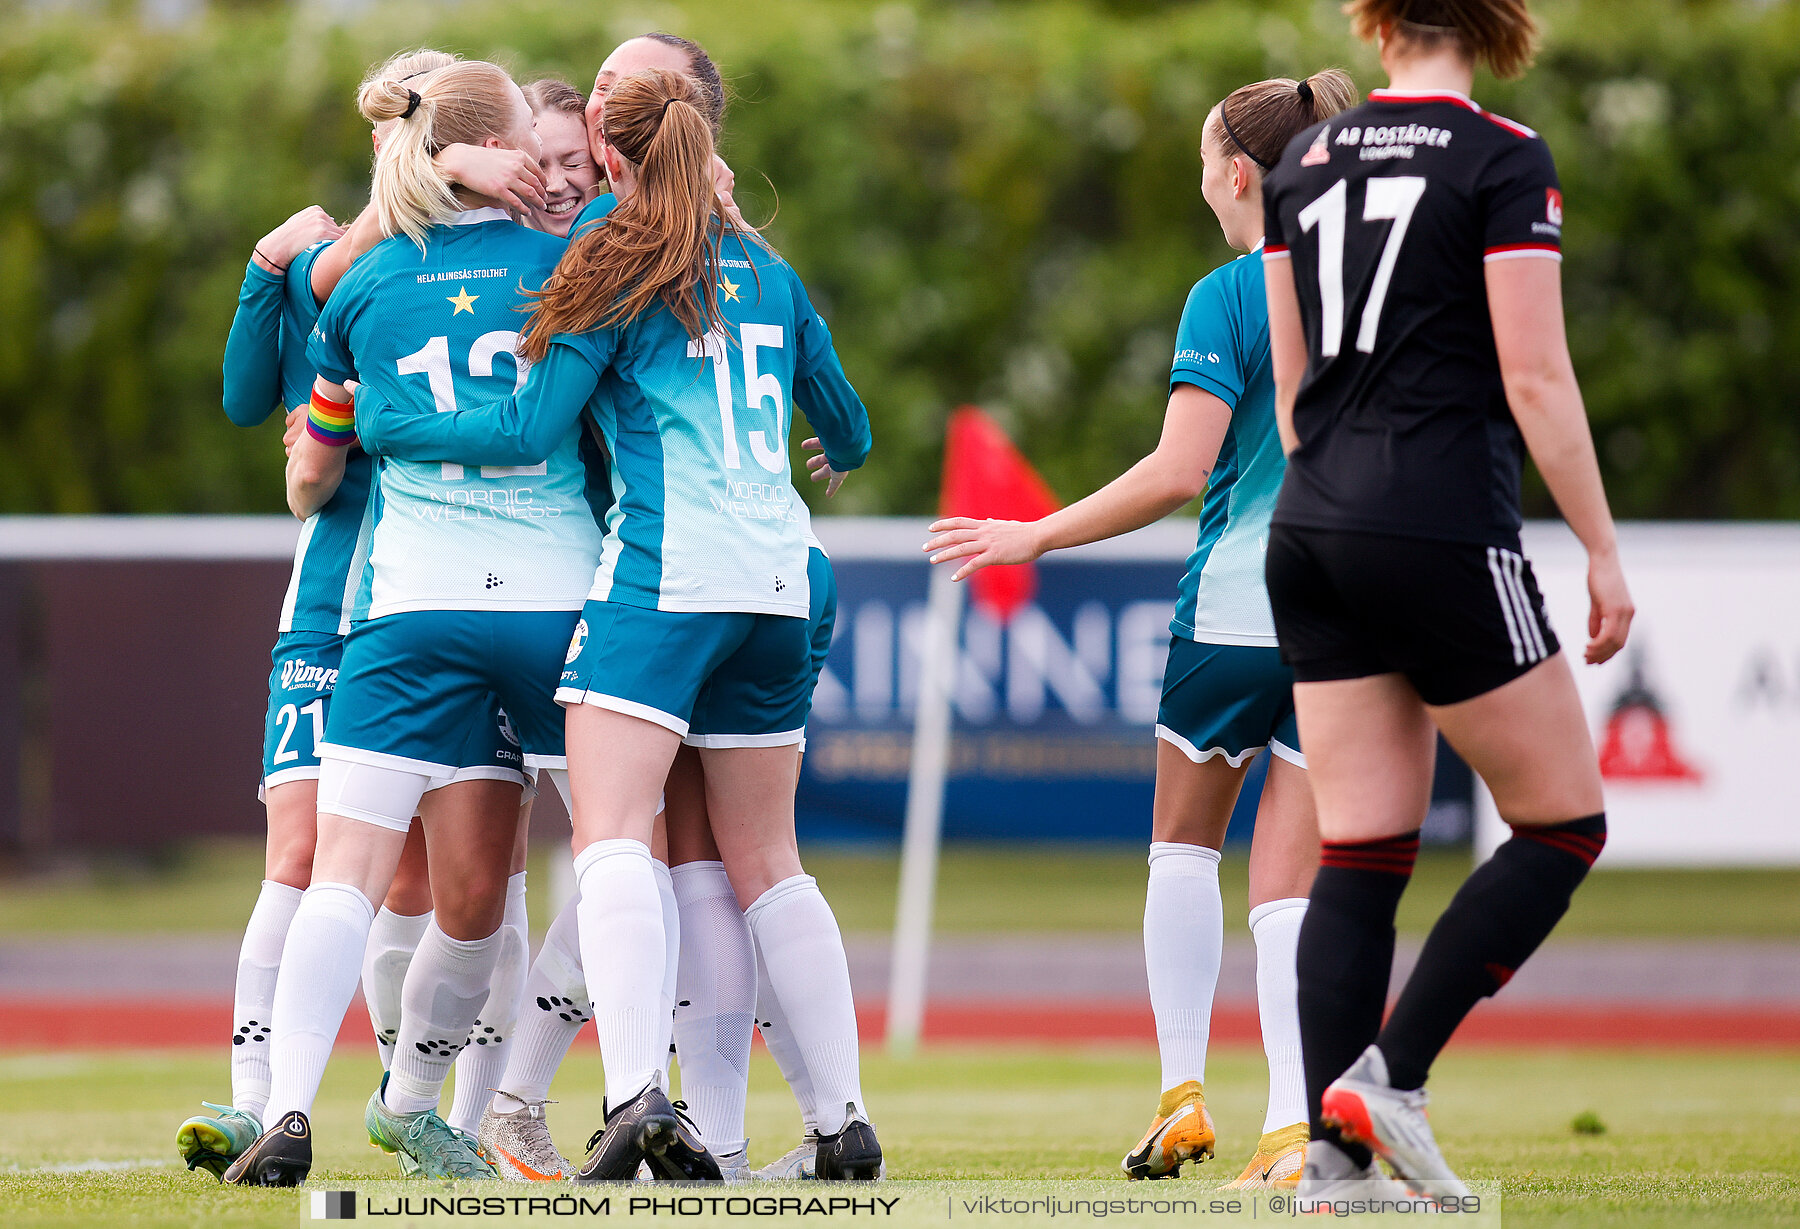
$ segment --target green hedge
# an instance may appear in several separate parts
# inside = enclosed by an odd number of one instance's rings
[[[1188,285],[1230,255],[1198,191],[1197,137],[1208,106],[1237,83],[1337,63],[1376,85],[1373,59],[1329,3],[1025,3],[703,2],[643,7],[519,2],[387,5],[340,25],[315,6],[226,5],[179,29],[144,28],[133,15],[12,16],[0,48],[0,512],[278,510],[278,429],[234,430],[218,411],[219,359],[245,257],[257,236],[310,201],[346,217],[366,192],[368,137],[350,102],[363,67],[402,46],[430,44],[584,82],[616,41],[656,23],[694,35],[713,49],[736,89],[726,149],[752,217],[777,212],[769,233],[812,286],[875,420],[876,455],[837,501],[845,511],[922,512],[932,507],[944,415],[965,400],[998,410],[1059,492],[1073,498],[1115,474],[1155,441],[1175,323]],[[1568,210],[1567,293],[1575,353],[1618,510],[1632,516],[1793,516],[1800,508],[1800,17],[1793,4],[1593,3],[1540,5],[1551,30],[1548,51],[1523,84],[1477,86],[1488,104],[1544,131],[1560,158]]]

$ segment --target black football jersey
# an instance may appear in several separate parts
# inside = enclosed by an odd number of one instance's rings
[[[1485,261],[1560,256],[1562,202],[1552,156],[1535,131],[1488,113],[1460,94],[1376,90],[1368,102],[1305,131],[1290,144],[1265,183],[1266,261],[1290,260],[1308,347],[1308,362],[1293,412],[1299,447],[1290,458],[1273,521],[1304,527],[1381,533],[1517,547],[1523,441],[1506,404],[1487,305]]]

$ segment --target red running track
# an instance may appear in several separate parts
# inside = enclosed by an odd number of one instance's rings
[[[1656,1008],[1635,1004],[1595,1003],[1572,1007],[1483,1003],[1456,1035],[1461,1045],[1743,1048],[1800,1049],[1800,1009],[1721,1006]],[[0,998],[0,1049],[16,1051],[213,1048],[231,1033],[230,1002],[166,998],[123,1001]],[[1036,1044],[1155,1043],[1153,1019],[1147,1003],[1010,1001],[940,1002],[928,1008],[924,1031],[927,1043]],[[1226,1004],[1215,1009],[1211,1038],[1220,1043],[1261,1043],[1254,1007]],[[354,1005],[339,1036],[339,1044],[372,1045],[373,1032],[361,1003]],[[858,1011],[864,1040],[880,1040],[885,1012],[880,1004],[866,1004]]]

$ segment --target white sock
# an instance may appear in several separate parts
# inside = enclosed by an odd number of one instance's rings
[[[576,856],[581,953],[603,1061],[608,1107],[624,1106],[665,1069],[671,1033],[669,1013],[664,1010],[662,996],[666,960],[665,927],[653,860],[647,845],[631,839],[612,839],[592,843]]]
[[[1222,902],[1218,880],[1219,852],[1202,846],[1168,842],[1152,842],[1149,855],[1149,877],[1144,918],[1144,937],[1148,982],[1162,1063],[1162,1089],[1166,1091],[1190,1080],[1204,1081],[1213,999],[1219,974],[1223,942]]]
[[[673,887],[680,910],[680,945],[674,1025],[683,1099],[704,1142],[716,1156],[729,1156],[745,1149],[745,1109],[756,986],[755,949],[722,861],[703,861],[672,867]]]
[[[1263,1132],[1268,1132],[1308,1120],[1297,997],[1296,953],[1300,930],[1309,901],[1304,898],[1286,898],[1265,903],[1250,911],[1249,923],[1257,948],[1257,990],[1260,1023],[1269,1070],[1269,1093]]]
[[[499,1092],[491,1102],[496,1112],[513,1112],[522,1107],[522,1101],[544,1101],[555,1075],[582,1026],[593,1017],[581,961],[577,912],[580,896],[572,896],[547,930],[540,951],[527,976],[519,1017]]]
[[[841,1131],[852,1108],[866,1117],[860,1085],[858,1034],[846,957],[837,921],[811,875],[790,877],[770,888],[746,910],[746,919],[764,960],[772,989],[785,1012],[813,1086],[818,1129],[826,1135]]]
[[[818,1113],[810,1076],[784,1012],[769,980],[766,965],[759,948],[756,952],[757,968],[757,988],[756,1013],[758,1028],[770,1053],[791,1090],[802,1114],[804,1130],[810,1134],[818,1131]]]
[[[486,1002],[503,939],[503,927],[481,940],[460,940],[449,937],[433,921],[420,942],[403,986],[401,1027],[382,1102],[396,1114],[438,1109],[445,1079],[457,1054],[466,1046],[472,1027]]]
[[[303,895],[289,927],[274,997],[274,1027],[270,1056],[272,1079],[265,1123],[275,1121],[295,1110],[310,1115],[329,1056],[356,988],[360,963],[376,910],[356,887],[335,883],[314,883]]]
[[[433,917],[430,912],[419,915],[403,915],[392,912],[384,906],[377,912],[363,959],[361,976],[364,998],[374,1030],[380,1059],[384,1070],[391,1067],[394,1047],[400,1024],[402,987],[414,953]]]
[[[520,872],[509,877],[503,921],[499,931],[500,946],[492,976],[488,998],[469,1035],[468,1044],[456,1058],[452,1106],[446,1122],[472,1136],[478,1134],[480,1119],[493,1091],[501,1087],[515,1033],[523,987],[530,961],[529,928],[526,904],[526,872]]]
[[[675,1056],[672,1028],[676,1000],[681,938],[680,911],[670,869],[665,863],[653,860],[652,868],[656,879],[665,943],[664,973],[660,999],[665,1017],[671,1024],[671,1040],[659,1071],[660,1086],[666,1094],[671,1087],[670,1065]]]
[[[301,902],[303,890],[265,879],[249,919],[239,953],[234,998],[231,1073],[233,1107],[262,1121],[270,1091],[269,1040],[272,1028],[274,996],[283,949],[290,923]]]

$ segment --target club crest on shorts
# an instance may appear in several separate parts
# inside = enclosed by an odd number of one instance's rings
[[[497,712],[497,723],[499,731],[506,740],[513,746],[521,746],[521,741],[510,715],[501,707]]]
[[[580,655],[584,648],[589,634],[587,622],[583,619],[578,621],[573,631],[571,641],[565,657],[565,665],[572,663]]]

